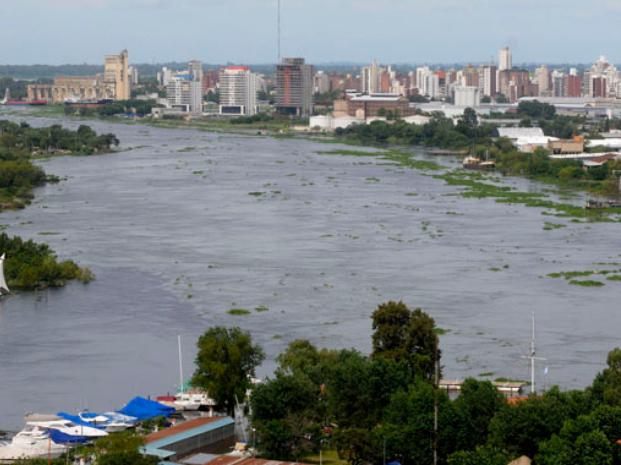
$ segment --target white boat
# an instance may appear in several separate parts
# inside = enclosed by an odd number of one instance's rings
[[[3,253],[0,257],[0,296],[5,295],[10,293],[10,291],[6,282],[4,275],[4,268],[5,254]]]
[[[216,404],[214,400],[209,397],[207,393],[199,389],[194,388],[187,391],[181,392],[175,395],[175,399],[172,403],[172,406],[179,411],[192,411],[208,409],[208,410],[212,411]]]
[[[93,427],[76,424],[68,420],[63,419],[47,421],[31,421],[26,424],[28,425],[46,429],[53,429],[70,436],[77,437],[94,438],[103,437],[108,435],[107,431]]]
[[[0,446],[0,462],[10,462],[23,459],[42,458],[50,457],[57,458],[67,450],[67,446],[55,443],[49,436],[49,432],[45,429],[37,426],[27,425],[23,430],[16,434],[10,442],[3,446]]]
[[[81,420],[93,425],[93,427],[100,428],[109,433],[122,431],[134,427],[137,421],[137,418],[125,415],[115,412],[107,412],[99,414],[87,412],[80,412],[78,415]]]

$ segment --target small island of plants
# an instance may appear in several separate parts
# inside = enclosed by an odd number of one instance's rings
[[[32,290],[63,286],[69,281],[76,280],[86,284],[95,278],[88,268],[79,267],[73,260],[58,261],[54,252],[47,244],[39,244],[31,240],[25,241],[19,237],[10,237],[3,232],[0,236],[0,253],[6,253],[6,260],[4,264],[4,272],[9,288],[20,290]]]

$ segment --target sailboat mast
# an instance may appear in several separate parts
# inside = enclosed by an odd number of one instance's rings
[[[535,315],[533,311],[532,316],[532,323],[531,346],[531,355],[530,359],[531,367],[531,393],[535,393],[536,389],[535,382],[535,360],[536,356],[535,339]]]
[[[179,368],[179,379],[180,383],[179,385],[181,393],[185,392],[184,391],[183,369],[182,355],[181,346],[181,337],[182,336],[178,335],[178,346]]]

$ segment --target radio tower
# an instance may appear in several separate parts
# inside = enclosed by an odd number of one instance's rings
[[[281,59],[281,0],[277,0],[277,63],[280,63]]]

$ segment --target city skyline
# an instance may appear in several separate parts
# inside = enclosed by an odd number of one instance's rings
[[[384,63],[479,63],[497,59],[497,50],[504,46],[512,47],[513,63],[589,63],[603,54],[613,63],[621,62],[621,53],[614,47],[621,35],[614,23],[621,10],[621,4],[610,0],[595,0],[587,6],[583,2],[551,0],[540,2],[475,0],[467,5],[460,1],[424,2],[416,0],[393,0],[388,4],[366,0],[341,0],[336,4],[327,0],[282,0],[282,56],[303,56],[311,63],[365,63],[375,59]],[[129,48],[132,52],[132,63],[161,63],[196,58],[208,63],[275,63],[277,54],[276,27],[276,0],[186,0],[182,1],[156,0],[9,0],[0,4],[0,14],[5,19],[0,36],[7,44],[20,37],[20,47],[6,47],[1,64],[25,65],[37,63],[54,65],[70,63],[96,63],[99,56],[118,49]],[[24,33],[24,24],[28,24],[28,33]]]

